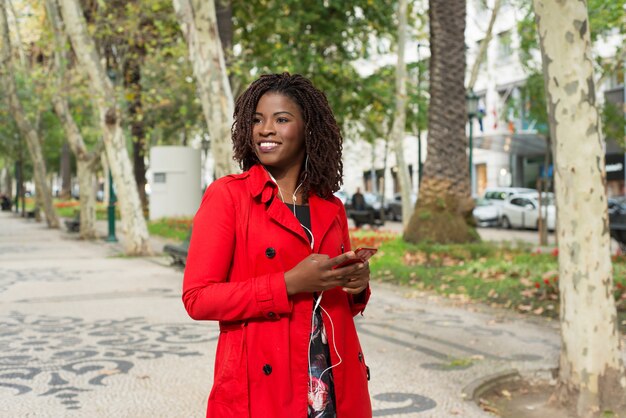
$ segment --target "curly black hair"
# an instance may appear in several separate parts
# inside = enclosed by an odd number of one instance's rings
[[[338,125],[324,93],[314,87],[310,80],[298,74],[291,75],[287,72],[280,74],[271,74],[263,75],[249,86],[236,100],[234,112],[234,121],[231,132],[235,159],[243,170],[247,170],[259,162],[252,139],[252,130],[254,115],[259,100],[266,92],[275,92],[289,97],[300,107],[305,125],[305,150],[308,157],[308,162],[301,172],[303,196],[308,196],[311,191],[323,198],[327,198],[341,187],[343,173],[342,152],[343,139]]]

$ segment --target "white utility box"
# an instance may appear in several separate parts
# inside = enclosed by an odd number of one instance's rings
[[[201,200],[201,157],[200,150],[182,146],[157,146],[150,149],[150,170],[152,174],[150,180],[150,220],[168,217],[189,217],[195,215]]]

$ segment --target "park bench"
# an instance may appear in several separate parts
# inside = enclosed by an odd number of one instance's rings
[[[183,265],[183,267],[186,263],[187,255],[192,232],[192,228],[190,228],[187,236],[184,241],[180,244],[165,244],[163,251],[168,254],[172,257],[172,264]]]
[[[80,210],[79,212],[78,210],[74,212],[74,217],[70,219],[65,219],[65,224],[69,232],[79,232],[80,230]]]
[[[0,199],[0,204],[2,212],[3,211],[11,211],[12,206],[12,202],[11,201],[7,196],[3,195],[2,195]]]
[[[371,210],[348,210],[348,217],[352,219],[357,229],[363,225],[369,224],[373,228],[382,226],[385,223],[379,219],[376,219],[374,212]]]
[[[25,217],[28,219],[39,219],[39,209],[40,208],[36,207],[31,210],[25,212]]]

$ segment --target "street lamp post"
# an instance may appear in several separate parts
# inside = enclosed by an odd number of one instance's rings
[[[17,160],[15,162],[15,170],[16,188],[15,199],[14,197],[15,205],[15,214],[19,214],[20,197],[21,189],[21,161]]]
[[[416,123],[418,147],[418,190],[422,179],[422,153],[420,121],[420,113],[419,104],[421,93],[421,64],[420,49],[423,45],[418,42],[417,47],[417,69],[416,92],[417,96],[416,105]]]
[[[107,242],[117,242],[118,240],[115,233],[115,204],[117,200],[114,190],[113,184],[113,180],[110,167],[109,169],[109,199],[107,211],[108,217],[108,235],[106,239]]]
[[[478,106],[479,98],[474,92],[470,90],[466,95],[466,101],[467,113],[469,121],[469,171],[470,189],[473,195],[474,186],[473,171],[473,118],[478,115]]]

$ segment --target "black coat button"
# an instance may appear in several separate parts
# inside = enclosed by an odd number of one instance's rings
[[[370,380],[370,368],[367,366],[366,365],[367,379],[369,382]]]
[[[265,251],[265,254],[267,258],[274,258],[276,254],[276,250],[272,247],[268,247]]]
[[[362,362],[363,360],[363,355],[360,351],[358,354],[358,358],[359,362]]]
[[[269,313],[267,314],[269,318],[273,318],[277,315],[274,312],[270,311],[271,312],[267,312]]]
[[[263,367],[263,371],[265,375],[270,375],[272,373],[272,369],[271,365],[267,364],[266,363]]]

